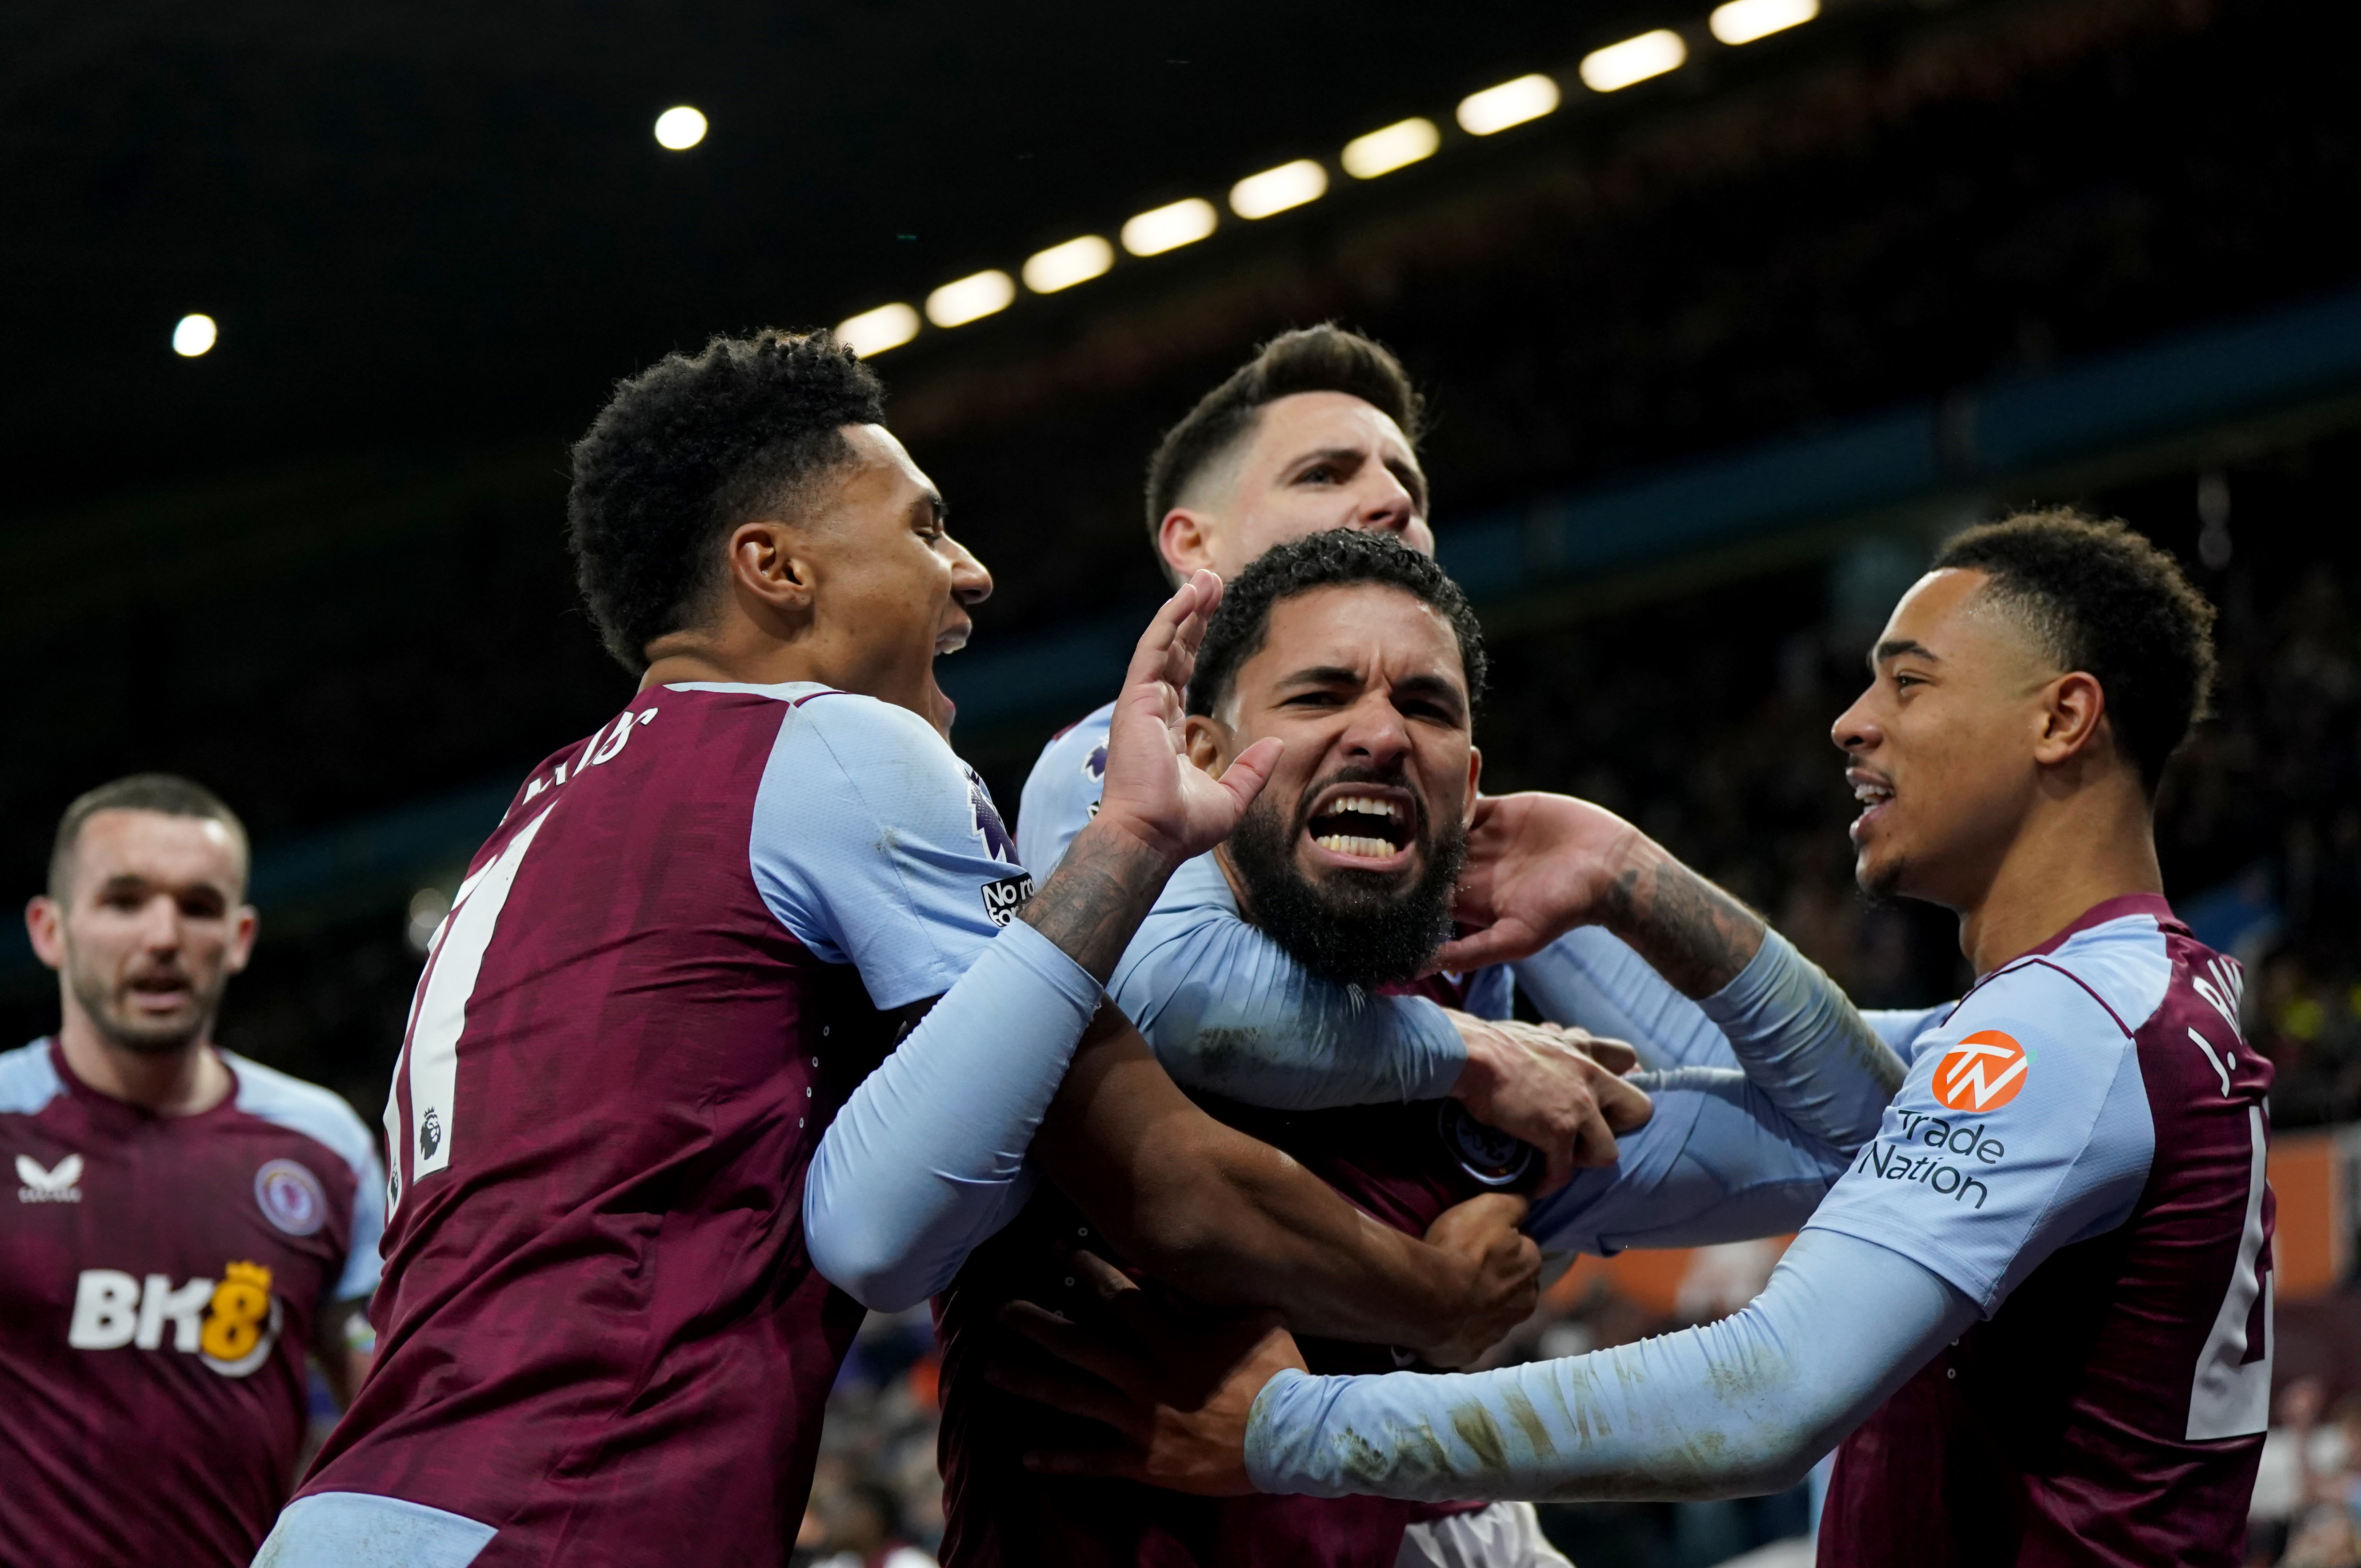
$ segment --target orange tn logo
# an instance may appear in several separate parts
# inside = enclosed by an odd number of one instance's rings
[[[2029,1063],[2025,1050],[2012,1036],[1996,1030],[1986,1030],[1969,1036],[1940,1059],[1931,1084],[1936,1097],[1945,1107],[1957,1112],[1981,1113],[2003,1107],[2016,1096],[2026,1081]]]

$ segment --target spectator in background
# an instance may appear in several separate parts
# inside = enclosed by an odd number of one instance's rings
[[[246,1566],[285,1498],[306,1429],[308,1350],[343,1403],[368,1365],[363,1310],[378,1279],[385,1183],[373,1136],[338,1096],[218,1049],[212,1039],[224,988],[251,955],[258,916],[245,902],[248,840],[235,813],[206,788],[173,775],[143,774],[104,784],[73,802],[57,829],[47,889],[26,911],[34,951],[58,973],[61,1022],[56,1034],[0,1056],[0,1153],[12,1157],[16,1201],[0,1205],[0,1557],[48,1563]]]

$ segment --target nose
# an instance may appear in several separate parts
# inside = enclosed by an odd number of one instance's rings
[[[1870,711],[1870,698],[1875,688],[1872,685],[1832,725],[1830,733],[1833,743],[1849,755],[1872,751],[1883,741],[1882,729]]]
[[[1420,520],[1416,499],[1395,472],[1382,463],[1370,462],[1361,473],[1351,526],[1361,530],[1401,534]]]
[[[1381,685],[1365,694],[1346,714],[1346,723],[1336,745],[1345,762],[1367,766],[1382,772],[1395,768],[1411,751],[1411,740],[1405,720]]]
[[[170,953],[179,948],[181,923],[178,903],[167,894],[159,893],[142,904],[137,923],[137,933],[140,948],[152,953]]]
[[[989,572],[973,554],[947,534],[942,542],[950,554],[952,567],[952,594],[961,604],[973,605],[989,598],[994,588],[994,581]]]

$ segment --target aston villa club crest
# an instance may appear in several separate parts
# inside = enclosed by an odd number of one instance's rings
[[[1438,1108],[1437,1131],[1445,1150],[1472,1179],[1487,1187],[1508,1188],[1523,1179],[1533,1168],[1539,1152],[1520,1139],[1476,1119],[1455,1100],[1444,1100]]]

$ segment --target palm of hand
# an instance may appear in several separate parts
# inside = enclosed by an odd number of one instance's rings
[[[1533,792],[1478,798],[1469,828],[1467,861],[1456,889],[1454,916],[1476,934],[1446,947],[1440,957],[1447,968],[1461,969],[1528,956],[1573,927],[1598,920],[1613,884],[1617,858],[1638,831],[1614,813],[1569,796]]]

